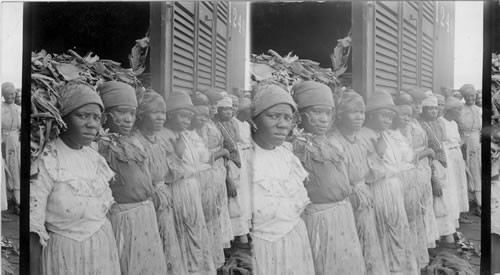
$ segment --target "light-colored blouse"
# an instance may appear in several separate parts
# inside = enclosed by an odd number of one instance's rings
[[[77,241],[84,241],[98,231],[105,222],[107,213],[114,201],[108,181],[109,182],[114,174],[99,153],[90,147],[84,147],[80,150],[76,150],[69,147],[59,138],[47,145],[38,165],[39,171],[36,179],[31,181],[30,196],[30,232],[37,233],[40,237],[40,243],[45,246],[49,238],[49,231]]]

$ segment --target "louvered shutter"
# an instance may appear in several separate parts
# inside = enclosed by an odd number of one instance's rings
[[[429,89],[433,89],[434,80],[433,78],[434,70],[433,72],[434,64],[433,62],[434,58],[434,28],[435,8],[433,2],[422,2],[422,35],[421,39],[422,43],[421,51],[421,86]]]
[[[418,6],[413,2],[404,2],[403,5],[403,25],[402,48],[402,54],[401,63],[402,67],[401,78],[402,87],[405,88],[409,86],[417,86],[418,56],[417,41],[418,30],[417,26],[418,10]]]
[[[198,77],[197,90],[201,90],[207,88],[212,87],[214,83],[214,62],[213,39],[214,8],[215,4],[209,1],[200,3],[200,14],[198,36]]]
[[[215,41],[216,46],[215,65],[215,86],[219,88],[226,89],[227,77],[227,48],[228,26],[228,2],[218,2],[217,5],[216,42]]]
[[[195,46],[195,2],[174,2],[173,27],[173,45],[172,49],[173,53],[172,58],[172,87],[174,91],[179,90],[184,90],[190,92],[194,89],[195,81],[194,77],[196,57]]]
[[[398,2],[377,2],[375,16],[375,84],[376,88],[385,90],[389,92],[398,90],[399,55],[398,42],[399,33],[398,14]]]

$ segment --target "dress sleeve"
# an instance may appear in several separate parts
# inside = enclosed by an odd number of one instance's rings
[[[35,178],[31,180],[30,187],[30,231],[39,235],[41,245],[45,247],[49,238],[48,232],[46,231],[45,222],[46,213],[47,205],[48,198],[51,193],[54,186],[54,182],[49,175],[42,161],[39,164],[39,171]]]

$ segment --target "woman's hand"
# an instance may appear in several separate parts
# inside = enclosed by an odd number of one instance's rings
[[[29,250],[30,256],[30,274],[37,275],[41,274],[41,261],[42,247],[39,241],[39,237],[38,234],[30,232],[30,252]]]
[[[383,137],[381,136],[376,140],[374,141],[374,145],[377,153],[381,158],[383,157],[387,148],[387,145]]]
[[[233,198],[237,196],[237,190],[236,186],[233,181],[230,177],[227,177],[226,180],[227,191],[228,197],[233,197]]]
[[[172,143],[175,151],[179,158],[183,158],[182,157],[186,148],[186,146],[182,138],[180,137],[179,136],[177,140],[173,140]]]
[[[431,180],[433,195],[436,197],[441,197],[443,193],[443,189],[441,183],[437,180]]]

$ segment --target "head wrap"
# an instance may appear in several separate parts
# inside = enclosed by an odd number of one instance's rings
[[[291,106],[294,112],[296,109],[296,104],[293,99],[289,93],[279,86],[275,84],[267,84],[254,87],[254,95],[252,111],[252,118],[256,117],[264,111],[278,104],[287,104]]]
[[[221,107],[232,107],[232,100],[230,96],[224,96],[222,99],[217,102],[217,106],[218,108]]]
[[[477,92],[473,85],[469,84],[464,84],[459,90],[463,97],[470,95],[475,95]]]
[[[413,101],[413,98],[409,93],[402,91],[398,97],[397,98],[395,104],[398,105],[411,105]]]
[[[236,102],[240,103],[238,102],[240,102],[240,98],[237,96],[232,94],[230,95],[229,95],[233,103]]]
[[[407,104],[401,104],[403,105],[399,105],[398,108],[400,113],[404,113],[405,111],[409,111],[410,115],[411,114],[413,110],[411,106]]]
[[[367,101],[366,108],[366,112],[370,112],[379,109],[388,109],[393,111],[398,114],[399,110],[395,104],[394,103],[391,95],[384,91],[375,91]]]
[[[341,93],[340,95],[337,99],[336,106],[337,108],[335,113],[340,114],[351,110],[362,109],[363,111],[367,110],[363,99],[361,95],[354,91],[349,89]]]
[[[252,102],[250,99],[246,98],[242,98],[240,101],[239,108],[237,108],[241,111],[246,110],[250,108],[251,108]]]
[[[210,103],[210,99],[204,94],[200,92],[196,92],[192,99],[192,103],[196,106],[203,105],[209,105]]]
[[[430,96],[423,100],[422,103],[422,107],[437,107],[438,105],[438,100],[434,95],[430,95]]]
[[[109,81],[102,84],[98,89],[100,95],[105,108],[106,109],[117,106],[125,106],[136,107],[138,106],[137,102],[136,93],[133,87],[127,84],[121,82],[113,81]]]
[[[444,110],[448,110],[456,108],[463,106],[462,102],[461,101],[454,97],[449,97],[446,99],[445,106]]]
[[[162,96],[153,90],[149,89],[145,92],[144,92],[140,100],[138,108],[138,114],[141,114],[149,112],[160,109],[165,111],[166,106],[165,102]]]
[[[102,112],[105,109],[102,101],[97,92],[91,87],[85,84],[77,83],[69,83],[62,87],[59,93],[61,100],[62,106],[60,111],[62,117],[63,117],[83,106],[89,104],[97,104],[100,108]]]
[[[225,92],[221,89],[217,88],[209,88],[200,92],[202,92],[204,94],[209,98],[212,104],[216,104],[216,102],[223,98],[222,93]]]
[[[296,101],[299,109],[303,109],[308,107],[321,105],[322,106],[334,107],[335,105],[333,99],[332,92],[330,88],[324,84],[318,82],[312,81],[303,81],[293,86],[292,91],[294,100]]]
[[[437,98],[438,102],[438,104],[440,103],[445,104],[445,97],[443,95],[439,94],[438,94],[433,95]]]
[[[181,91],[173,91],[168,97],[166,101],[166,113],[181,109],[187,109],[192,111],[195,112],[191,99],[187,92]]]
[[[13,83],[9,82],[4,82],[1,87],[2,92],[2,96],[4,96],[4,93],[10,90],[14,90],[15,92],[15,85],[14,87]]]
[[[427,96],[421,88],[416,87],[412,87],[406,91],[412,97],[414,101],[420,101],[424,100]]]

